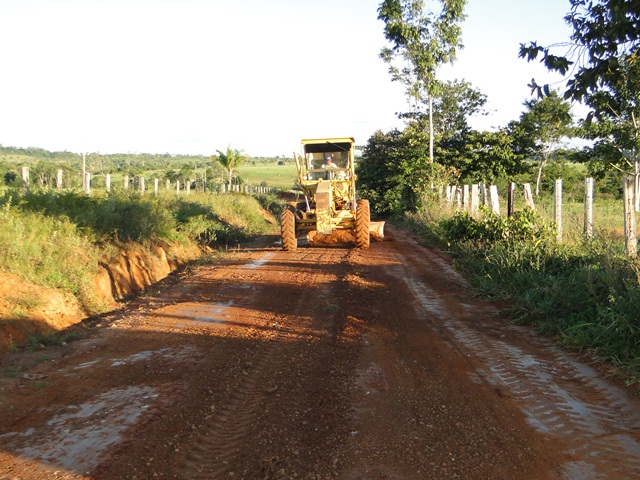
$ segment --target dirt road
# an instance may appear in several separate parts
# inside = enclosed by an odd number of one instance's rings
[[[266,247],[247,248],[216,266],[200,267],[181,281],[135,301],[126,309],[106,318],[83,338],[59,349],[6,355],[0,368],[0,479],[123,479],[535,479],[638,478],[640,474],[640,402],[585,363],[536,335],[501,318],[495,305],[472,298],[445,257],[388,228],[385,242],[374,242],[366,252],[342,246],[301,248],[291,253],[282,252],[270,238]]]

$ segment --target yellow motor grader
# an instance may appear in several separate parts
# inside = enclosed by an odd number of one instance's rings
[[[281,228],[282,247],[286,252],[297,249],[297,239],[301,234],[315,231],[319,234],[327,235],[336,230],[352,230],[357,248],[368,248],[370,243],[370,209],[368,200],[356,198],[354,156],[355,140],[351,138],[323,138],[319,139],[302,139],[303,155],[294,154],[298,175],[298,182],[305,200],[282,211]]]

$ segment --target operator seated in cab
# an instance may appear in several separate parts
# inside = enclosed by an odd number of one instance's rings
[[[333,178],[333,172],[329,170],[331,170],[337,168],[337,166],[333,161],[333,154],[327,154],[325,157],[325,162],[322,166],[322,169],[327,170],[328,170],[325,174],[325,179],[328,180]]]

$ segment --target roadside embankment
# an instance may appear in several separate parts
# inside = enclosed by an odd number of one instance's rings
[[[83,296],[92,300],[92,310],[100,313],[118,309],[123,301],[164,278],[172,272],[201,255],[200,249],[196,245],[173,244],[151,246],[147,247],[136,243],[130,243],[111,249],[109,253],[102,256],[93,279],[92,291]],[[6,351],[18,345],[24,344],[30,337],[43,335],[64,329],[80,322],[91,314],[79,301],[77,296],[59,289],[31,284],[15,274],[0,271],[0,352]]]

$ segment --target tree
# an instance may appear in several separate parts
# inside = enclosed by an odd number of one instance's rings
[[[450,137],[460,135],[470,130],[468,118],[478,115],[485,115],[484,106],[487,101],[487,97],[465,80],[456,80],[440,83],[440,89],[438,93],[433,99],[433,107],[434,139]],[[409,119],[414,123],[420,124],[426,127],[429,121],[427,114],[417,107],[416,111],[399,114],[399,117]]]
[[[415,211],[421,207],[424,195],[432,182],[448,183],[456,177],[456,171],[437,164],[429,163],[424,131],[414,128],[410,125],[402,132],[396,129],[386,133],[378,130],[370,137],[356,166],[359,196],[369,199],[374,212],[379,215],[401,214],[407,211]]]
[[[556,91],[550,91],[548,95],[541,98],[536,98],[525,101],[524,105],[527,110],[521,114],[519,122],[525,136],[534,141],[530,153],[538,158],[535,195],[539,195],[542,172],[548,161],[552,152],[556,149],[562,138],[571,135],[574,130],[570,104],[561,98]]]
[[[429,160],[433,164],[433,122],[431,117],[433,96],[439,91],[440,85],[436,78],[436,71],[439,66],[456,60],[456,50],[462,47],[460,22],[465,18],[464,11],[466,0],[440,0],[442,8],[439,13],[430,12],[425,7],[423,0],[384,0],[378,7],[378,18],[385,23],[384,34],[392,46],[383,48],[380,54],[381,58],[388,64],[393,81],[399,81],[405,85],[408,97],[416,103],[426,103],[430,105],[429,112],[430,117],[429,126]]]
[[[594,147],[589,149],[590,153],[602,156],[607,165],[600,165],[602,175],[611,166],[624,171],[634,165],[637,173],[640,148],[638,129],[640,86],[640,10],[637,0],[571,0],[571,10],[563,19],[574,29],[569,42],[543,47],[534,42],[520,45],[520,56],[530,61],[538,59],[550,70],[566,76],[571,68],[572,74],[567,81],[564,98],[582,102],[591,109],[581,124],[586,137],[596,141]],[[530,87],[540,95],[549,93],[549,85],[540,86],[533,79]],[[564,53],[554,54],[560,48],[565,48]]]
[[[224,152],[217,150],[218,154],[215,158],[226,170],[228,174],[229,184],[229,189],[231,189],[232,183],[232,178],[234,170],[243,164],[247,157],[246,156],[243,151],[240,151],[236,149],[231,149],[231,146],[228,146],[226,152]]]
[[[409,148],[407,137],[400,131],[395,129],[387,133],[376,131],[369,139],[362,152],[362,157],[358,162],[356,168],[359,195],[363,198],[368,198],[374,212],[379,215],[387,215],[416,209],[418,200],[411,187],[407,183],[404,168],[407,164],[407,154],[412,153],[420,157],[419,152]],[[414,165],[425,163],[415,156],[411,158]]]
[[[466,132],[470,130],[468,119],[475,116],[488,114],[484,109],[487,99],[486,95],[481,92],[464,79],[460,81],[458,79],[441,84],[440,93],[434,97],[434,123],[437,127],[436,132],[436,138],[439,136],[449,136]]]
[[[522,172],[524,155],[519,150],[516,137],[509,127],[495,132],[470,130],[465,131],[462,135],[448,138],[438,145],[443,163],[459,172],[461,183],[495,183],[498,179],[517,174]]]
[[[583,136],[594,141],[594,146],[584,148],[589,164],[589,169],[594,176],[601,177],[608,169],[613,168],[625,174],[633,173],[640,174],[640,131],[638,123],[640,119],[640,65],[636,63],[629,63],[625,61],[622,69],[628,73],[623,80],[609,89],[590,94],[587,102],[593,109],[592,117],[581,122]]]

